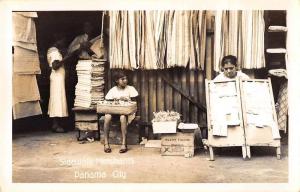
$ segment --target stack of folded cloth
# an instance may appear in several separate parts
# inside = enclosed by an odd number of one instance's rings
[[[97,102],[104,99],[104,68],[105,60],[95,59],[91,59],[93,60],[79,60],[77,65],[76,68],[78,78],[78,82],[75,88],[75,96],[76,94],[74,106],[81,107],[92,107],[97,104]]]

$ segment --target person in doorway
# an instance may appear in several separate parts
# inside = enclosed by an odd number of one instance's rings
[[[63,117],[68,117],[68,111],[66,98],[65,83],[65,69],[64,64],[62,60],[65,53],[66,42],[65,35],[56,33],[54,37],[56,40],[54,44],[48,49],[47,54],[47,60],[51,69],[50,82],[50,93],[48,109],[48,113],[49,117],[53,119],[52,130],[54,132],[61,133],[67,131],[61,125]]]
[[[84,22],[83,27],[83,34],[79,35],[73,40],[69,46],[68,50],[68,54],[70,54],[74,52],[74,51],[78,51],[78,58],[81,59],[91,59],[91,55],[93,55],[93,53],[90,49],[90,48],[92,44],[90,41],[92,37],[93,27],[90,22]]]
[[[121,71],[120,71],[114,74],[114,80],[116,84],[116,86],[115,86],[110,89],[105,97],[106,100],[111,100],[109,101],[117,100],[126,101],[135,100],[138,95],[138,93],[136,89],[132,86],[128,85],[128,81],[127,77],[125,73]],[[115,119],[119,118],[121,125],[122,139],[122,143],[121,147],[119,151],[121,153],[126,153],[128,149],[127,148],[126,138],[127,132],[127,125],[130,124],[135,117],[135,114],[127,115],[129,116],[123,115],[119,115],[105,114],[104,127],[104,136],[105,140],[104,147],[104,152],[106,153],[110,153],[111,149],[109,145],[109,136],[110,122]]]
[[[227,80],[232,80],[237,78],[248,79],[249,79],[249,76],[242,72],[238,70],[237,63],[237,57],[232,55],[227,55],[222,58],[221,65],[222,71],[219,75],[214,78],[214,80],[220,81]]]

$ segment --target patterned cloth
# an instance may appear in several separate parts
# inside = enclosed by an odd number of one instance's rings
[[[279,130],[283,130],[286,134],[287,130],[287,124],[288,106],[288,96],[287,89],[288,81],[286,80],[285,82],[281,84],[279,91],[278,100],[277,99],[278,107],[277,114]]]
[[[214,46],[214,69],[217,73],[221,70],[221,59],[226,55],[233,55],[237,56],[240,69],[257,69],[265,67],[265,56],[264,39],[265,25],[263,16],[264,12],[263,10],[237,10],[239,11],[231,10],[220,10],[216,11],[215,18]]]
[[[187,67],[189,65],[189,69],[199,69],[204,70],[206,35],[206,11],[179,11],[110,11],[110,62],[110,68],[135,69],[135,68],[148,69],[158,69],[169,68],[177,66]]]

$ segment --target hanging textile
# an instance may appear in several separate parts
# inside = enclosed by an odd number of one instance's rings
[[[257,69],[265,67],[264,46],[264,32],[265,28],[263,14],[263,10],[247,11],[249,10],[237,11],[232,10],[230,11],[216,11],[215,18],[215,39],[214,46],[215,44],[214,55],[214,70],[218,72],[220,71],[220,66],[222,58],[226,55],[233,55],[237,56],[238,60],[239,67],[245,69]]]
[[[141,50],[143,52],[144,57],[144,61],[141,65],[141,68],[146,69],[152,69],[163,68],[163,62],[165,50],[165,43],[163,31],[164,23],[164,18],[165,14],[164,11],[145,11],[142,18],[143,18],[142,33],[142,38],[144,42],[143,46]],[[160,43],[162,43],[161,47]]]
[[[278,103],[278,108],[277,112],[278,124],[279,130],[283,130],[286,134],[287,130],[288,110],[288,82],[286,79],[281,85],[279,91],[277,103]]]
[[[190,19],[191,25],[191,32],[190,37],[191,41],[190,52],[190,69],[196,69],[196,68],[204,70],[205,55],[206,35],[206,12],[204,11],[192,11],[191,16],[191,21]]]
[[[23,16],[25,15],[21,13],[23,12],[13,12],[12,16],[13,18],[13,41],[15,42],[17,41],[29,43],[36,43],[36,29],[35,24],[33,18],[36,18],[31,16],[30,14],[24,14],[29,16]]]
[[[19,74],[27,74],[31,75],[34,74],[39,74],[41,73],[40,66],[39,57],[37,52],[27,49],[20,47],[14,47],[13,64],[13,72]]]
[[[109,41],[110,47],[109,45],[110,62],[111,68],[119,68],[119,65],[121,68],[121,60],[120,49],[116,48],[121,46],[120,41],[121,43],[120,24],[120,13],[117,11],[110,11],[110,30]]]
[[[37,83],[36,76],[37,75],[25,75],[13,74],[13,88],[12,86],[13,92],[13,105],[20,102],[24,102],[31,101],[40,100],[40,96]]]
[[[13,106],[13,118],[16,119],[24,118],[26,117],[38,115],[42,114],[41,106],[40,105],[39,101],[29,101],[27,102],[21,102],[14,105]]]
[[[14,48],[13,65],[13,72],[20,74],[41,74],[39,59],[37,50],[36,29],[34,20],[37,16],[37,12],[13,12],[12,16],[13,18],[13,44]]]
[[[110,67],[114,68],[133,69],[137,68],[146,69],[160,69],[178,66],[185,67],[190,63],[190,68],[193,69],[197,68],[204,69],[206,29],[206,16],[205,11],[110,11]]]
[[[191,26],[189,21],[191,20],[190,16],[190,11],[171,11],[170,15],[169,16],[169,22],[167,36],[167,46],[168,44],[167,53],[167,67],[180,66],[184,67],[188,64],[190,52],[190,46],[191,42],[190,35]]]
[[[35,26],[34,18],[37,18],[37,12],[13,12],[12,16],[13,20],[13,48],[14,46],[13,62],[13,118],[16,119],[42,114],[41,108],[39,103],[40,97],[38,86],[36,79],[36,75],[41,73],[38,53],[37,50],[36,27]]]

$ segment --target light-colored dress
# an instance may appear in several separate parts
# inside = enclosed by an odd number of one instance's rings
[[[50,96],[49,100],[48,111],[49,117],[64,117],[68,116],[67,101],[66,101],[65,80],[65,69],[63,65],[58,69],[56,70],[52,69],[50,77]],[[50,67],[52,67],[52,63],[56,60],[62,61],[62,56],[59,50],[55,47],[52,47],[48,49],[47,56],[47,60],[48,62]]]

